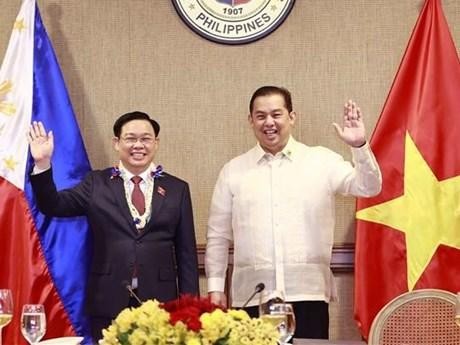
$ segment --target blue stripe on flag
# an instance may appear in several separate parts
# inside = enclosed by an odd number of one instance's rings
[[[82,180],[90,169],[90,165],[63,78],[52,46],[42,22],[38,7],[36,5],[35,20],[34,53],[34,72],[32,121],[42,121],[47,129],[53,131],[55,144],[52,162],[54,179],[58,189],[72,187]],[[90,236],[87,222],[85,217],[64,218],[56,218],[44,217],[38,210],[35,204],[28,176],[26,176],[25,191],[37,226],[49,269],[54,281],[54,283],[72,323],[78,334],[85,337],[85,341],[89,341],[90,337],[89,323],[84,313],[84,300],[89,264],[91,259]],[[33,162],[29,154],[26,174],[30,172]]]

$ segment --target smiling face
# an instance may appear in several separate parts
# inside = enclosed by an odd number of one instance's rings
[[[283,96],[279,94],[271,94],[264,96],[260,96],[254,99],[251,113],[248,117],[249,122],[259,143],[264,150],[275,155],[277,153],[283,150],[287,143],[291,133],[291,129],[295,122],[295,112],[289,112],[286,106]]]
[[[120,161],[127,170],[136,175],[141,173],[147,169],[153,160],[158,149],[159,139],[155,137],[155,133],[150,122],[146,120],[139,120],[135,119],[125,123],[121,128],[120,136],[113,138],[114,149],[118,152]]]

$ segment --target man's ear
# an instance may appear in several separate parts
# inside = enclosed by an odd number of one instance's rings
[[[290,121],[291,119],[292,124],[294,124],[297,117],[297,113],[295,111],[291,111],[288,116],[289,116]]]
[[[248,115],[248,122],[251,126],[253,124],[253,120],[252,115],[250,112]]]
[[[117,137],[113,137],[112,140],[112,144],[115,151],[119,151],[119,138]]]

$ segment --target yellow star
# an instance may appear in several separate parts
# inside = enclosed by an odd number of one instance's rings
[[[439,182],[431,169],[418,150],[410,135],[406,132],[405,145],[404,190],[403,195],[383,203],[358,211],[357,218],[363,220],[382,224],[405,233],[407,258],[408,288],[411,291],[426,268],[439,245],[443,244],[460,250],[460,176],[453,177]]]
[[[20,19],[15,21],[13,29],[16,30],[20,31],[20,32],[27,27],[25,26],[24,22],[24,19]]]
[[[10,170],[13,171],[15,170],[15,166],[19,164],[19,162],[15,161],[11,155],[10,157],[6,158],[3,159],[5,167]]]
[[[10,102],[2,101],[0,98],[0,113],[2,113],[6,115],[12,115],[16,112],[16,108],[14,104]],[[13,86],[12,82],[8,80],[6,80],[0,83],[0,96],[4,95],[11,91]]]

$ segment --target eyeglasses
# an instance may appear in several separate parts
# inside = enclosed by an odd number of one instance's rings
[[[152,145],[156,139],[152,137],[138,137],[140,138],[134,137],[128,136],[120,139],[126,144],[129,145],[133,145],[137,143],[138,141],[143,145],[147,145],[145,146]]]

